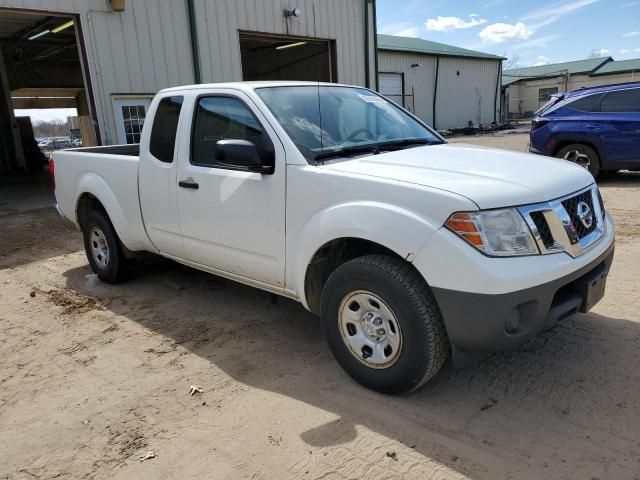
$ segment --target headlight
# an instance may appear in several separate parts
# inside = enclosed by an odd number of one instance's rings
[[[507,256],[534,255],[539,253],[536,243],[527,224],[516,209],[510,208],[509,209],[454,213],[448,219],[445,226],[482,252],[490,256]]]

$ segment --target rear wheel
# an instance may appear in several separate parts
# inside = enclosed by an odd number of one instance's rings
[[[322,292],[321,305],[321,316],[323,329],[332,352],[345,371],[357,381],[367,387],[385,393],[401,393],[417,389],[433,377],[440,369],[448,355],[449,345],[441,315],[432,293],[425,281],[409,263],[397,258],[381,255],[371,255],[354,259],[342,265],[331,274]]]
[[[89,214],[83,224],[83,232],[85,251],[90,265],[92,269],[102,281],[109,283],[116,283],[123,280],[127,275],[129,268],[129,261],[125,256],[118,237],[113,227],[107,217],[102,212],[94,211]]]
[[[598,154],[592,147],[581,144],[572,144],[562,148],[556,153],[556,157],[570,161],[585,168],[596,178],[597,178],[600,172],[600,160]]]

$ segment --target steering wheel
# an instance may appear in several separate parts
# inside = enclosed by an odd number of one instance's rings
[[[365,128],[360,128],[351,133],[347,139],[347,141],[354,142],[359,135],[363,134],[367,134],[367,138],[365,139],[373,140],[375,137],[373,133],[367,129]]]

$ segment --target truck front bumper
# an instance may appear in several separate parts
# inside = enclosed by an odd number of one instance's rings
[[[598,302],[604,293],[606,280],[614,255],[614,245],[612,245],[597,259],[573,273],[541,285],[513,292],[494,295],[490,294],[473,293],[437,288],[432,289],[444,318],[451,343],[456,349],[466,353],[489,353],[512,349],[528,341],[537,335],[553,327],[561,320],[577,312],[586,312]]]

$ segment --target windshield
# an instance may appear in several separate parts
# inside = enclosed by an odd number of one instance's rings
[[[352,154],[376,151],[385,148],[403,148],[423,144],[445,143],[441,137],[410,116],[395,104],[366,89],[354,87],[308,85],[258,88],[256,92],[271,111],[293,141],[307,159],[316,160],[333,156],[347,156]]]

